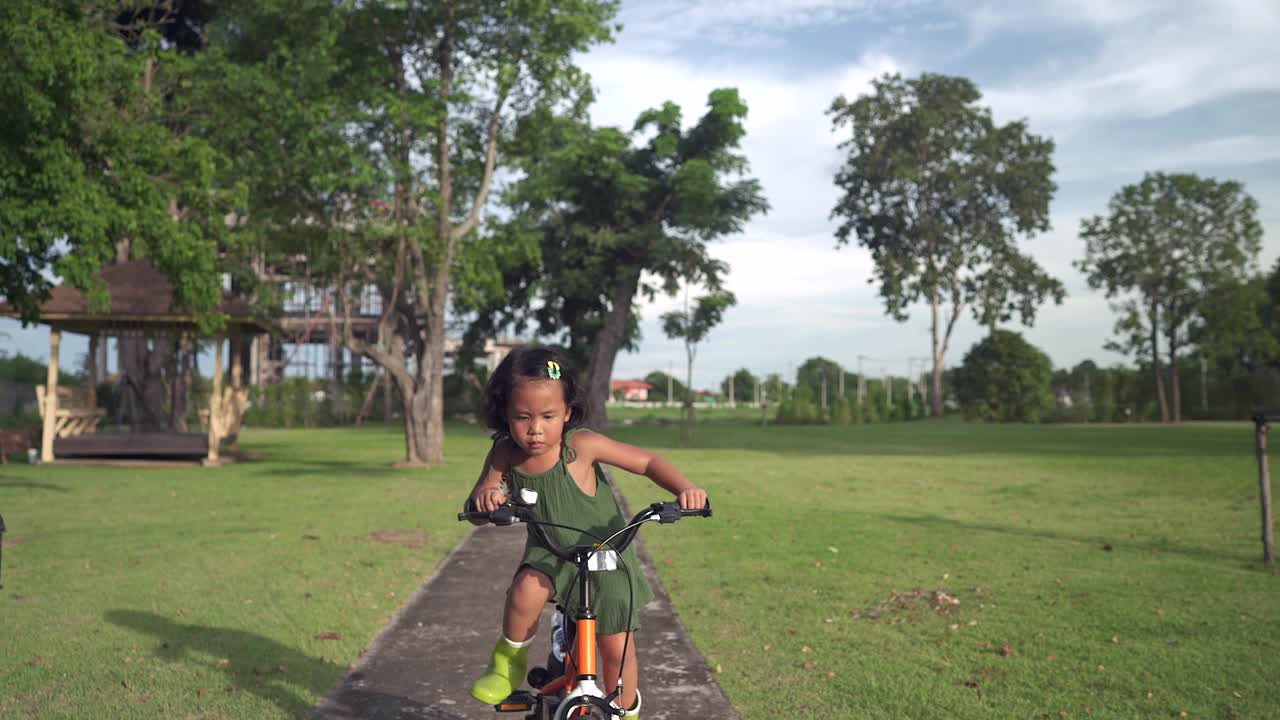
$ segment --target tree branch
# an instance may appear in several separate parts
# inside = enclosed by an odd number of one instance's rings
[[[497,146],[500,126],[501,110],[507,98],[508,90],[504,88],[499,94],[488,124],[485,164],[482,179],[470,212],[464,221],[453,229],[449,240],[450,246],[467,236],[478,224],[489,193],[496,164]]]

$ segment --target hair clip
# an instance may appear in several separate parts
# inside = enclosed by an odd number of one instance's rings
[[[554,361],[547,361],[547,371],[549,379],[558,380],[561,378],[561,370],[559,364]]]

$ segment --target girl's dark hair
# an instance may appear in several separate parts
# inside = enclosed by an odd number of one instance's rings
[[[505,356],[488,380],[484,394],[484,417],[487,426],[501,434],[510,434],[506,416],[509,402],[516,384],[522,381],[555,379],[562,386],[567,407],[572,411],[566,429],[586,425],[585,408],[577,380],[577,375],[566,354],[555,348],[547,347],[520,347]],[[552,377],[555,371],[551,363],[558,367],[559,378]]]

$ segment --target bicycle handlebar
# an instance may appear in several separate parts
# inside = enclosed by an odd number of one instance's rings
[[[520,522],[527,523],[541,542],[557,556],[569,562],[577,560],[573,548],[566,549],[554,540],[546,531],[545,526],[561,527],[581,532],[579,528],[548,523],[539,519],[534,511],[536,503],[527,503],[514,497],[502,506],[490,512],[467,510],[457,515],[459,521],[483,520],[498,526],[507,526]],[[659,502],[653,503],[635,515],[630,522],[612,536],[621,539],[608,542],[609,547],[620,554],[627,548],[644,522],[655,520],[662,524],[670,524],[684,517],[712,517],[712,510],[709,498],[703,509],[681,509],[677,502]],[[464,507],[474,507],[469,499]],[[596,539],[605,542],[605,537]]]

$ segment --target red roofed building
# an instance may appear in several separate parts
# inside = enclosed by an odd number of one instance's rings
[[[648,392],[654,388],[654,386],[642,380],[614,380],[611,384],[611,394],[615,395],[622,393],[622,399],[626,401],[648,401]]]

